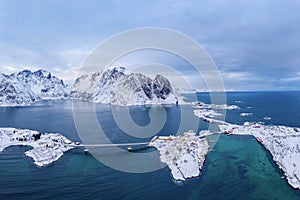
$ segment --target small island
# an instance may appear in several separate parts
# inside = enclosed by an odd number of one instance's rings
[[[74,145],[74,143],[62,135],[58,133],[48,133],[42,134],[36,131],[26,129],[6,128],[0,128],[0,153],[6,148],[12,146],[20,145],[33,147],[34,148],[25,152],[25,155],[32,158],[34,160],[34,164],[41,167],[48,165],[56,161],[63,156],[63,153],[70,150],[74,148],[72,145]]]
[[[162,136],[154,137],[151,141],[149,145],[155,147],[160,152],[160,156],[161,162],[167,164],[172,174],[174,179],[183,181],[189,178],[199,176],[201,170],[205,160],[205,157],[209,151],[209,147],[208,143],[206,139],[196,135],[194,131],[189,131],[180,136]]]
[[[218,123],[219,132],[213,133],[208,130],[201,130],[198,136],[194,131],[185,132],[181,136],[156,136],[149,142],[149,146],[153,146],[159,151],[161,162],[167,164],[175,181],[176,180],[183,181],[190,178],[199,176],[203,166],[205,158],[208,153],[210,148],[206,136],[214,134],[241,135],[251,135],[270,152],[275,162],[284,173],[289,183],[293,188],[300,189],[300,128],[271,125],[265,125],[258,123],[253,123],[247,122],[242,125],[231,124],[220,120],[214,119],[215,116],[222,115],[211,109],[217,106],[207,106],[203,104],[194,106],[199,109],[194,110],[194,114],[204,121],[214,123]],[[26,156],[30,157],[34,160],[34,164],[41,167],[48,165],[56,161],[63,156],[63,153],[79,146],[59,133],[49,133],[41,134],[40,132],[26,129],[8,128],[0,128],[0,152],[10,146],[20,145],[34,147],[24,153]],[[236,106],[232,106],[222,105],[218,109],[240,109]]]

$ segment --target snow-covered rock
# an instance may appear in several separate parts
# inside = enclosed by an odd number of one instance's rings
[[[189,131],[183,134],[183,136],[164,136],[154,137],[149,144],[149,146],[152,146],[159,150],[160,154],[160,158],[163,163],[166,163],[171,171],[172,175],[175,180],[183,180],[194,177],[199,176],[201,170],[205,160],[205,156],[206,156],[209,150],[209,146],[207,140],[204,138],[201,139],[200,136],[196,136],[194,132]]]
[[[156,104],[176,104],[180,99],[178,95],[174,92],[168,79],[158,74],[154,79],[154,80],[144,75],[137,73],[125,74],[125,68],[122,67],[118,68],[109,69],[104,71],[91,74],[86,74],[76,79],[71,92],[72,97],[83,100],[99,103],[108,103],[120,105],[133,105]]]
[[[205,109],[212,109],[227,110],[233,110],[240,109],[240,107],[236,105],[230,105],[224,104],[220,105],[216,104],[206,104],[202,102],[196,102],[194,106],[193,106],[194,108]]]
[[[267,120],[271,120],[271,118],[272,117],[266,116],[262,119]]]
[[[195,116],[199,117],[200,119],[204,119],[202,120],[206,122],[215,123],[226,124],[226,122],[221,120],[215,119],[214,120],[215,116],[221,116],[222,114],[210,109],[197,109],[193,111]]]
[[[252,113],[241,113],[240,116],[245,117],[252,115],[254,114]]]
[[[58,78],[54,76],[49,72],[45,70],[38,70],[34,72],[32,72],[28,70],[24,70],[20,72],[16,74],[14,74],[10,75],[16,77],[19,81],[41,99],[52,99],[52,98],[56,99],[67,98],[69,95],[69,89],[66,84],[64,84],[63,80]]]
[[[64,152],[68,151],[74,148],[70,144],[74,145],[75,144],[62,135],[57,133],[52,133],[42,134],[36,131],[26,129],[6,128],[0,128],[0,153],[6,148],[10,146],[21,145],[32,146],[33,149],[26,151],[25,154],[27,156],[33,158],[35,165],[40,166],[45,166],[50,164],[62,157]]]
[[[63,80],[59,79],[51,74],[51,73],[44,70],[38,70],[34,72],[28,70],[24,70],[13,74],[7,75],[0,73],[0,106],[20,106],[29,105],[38,100],[45,99],[58,99],[65,98],[69,97],[69,91],[68,86],[64,84]]]
[[[220,104],[222,105],[214,104],[206,104],[202,102],[195,102],[194,104],[193,102],[193,107],[196,108],[193,112],[195,116],[199,117],[201,119],[206,122],[214,123],[227,124],[225,121],[214,119],[217,116],[222,116],[222,114],[214,110],[234,110],[239,109],[241,108],[235,105]]]
[[[44,70],[39,70],[32,72],[28,70],[24,70],[20,72],[9,75],[0,74],[0,106],[18,106],[29,105],[36,101],[44,99],[59,99],[72,98],[99,103],[123,105],[134,105],[157,104],[170,104],[183,103],[182,98],[175,92],[174,92],[168,79],[158,74],[153,80],[147,76],[137,73],[125,74],[125,68],[120,67],[109,69],[104,71],[91,74],[86,74],[76,79],[72,88],[56,77],[49,72]]]
[[[12,76],[5,75],[0,72],[0,106],[11,106],[24,105],[28,105],[32,103],[37,100],[37,96],[16,78]]]

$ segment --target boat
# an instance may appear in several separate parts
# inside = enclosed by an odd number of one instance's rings
[[[258,137],[257,136],[257,141],[261,143],[263,142],[262,138]]]
[[[226,130],[225,129],[224,134],[230,135],[234,132],[233,131],[231,128],[230,130]]]

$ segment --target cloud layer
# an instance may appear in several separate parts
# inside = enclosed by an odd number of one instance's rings
[[[222,73],[225,85],[228,90],[299,90],[300,82],[299,74],[300,68],[300,28],[299,24],[300,18],[300,2],[295,0],[281,1],[277,0],[261,1],[234,1],[230,0],[220,1],[150,1],[96,1],[92,0],[86,1],[16,1],[2,0],[0,4],[0,71],[9,73],[26,68],[32,69],[41,68],[47,69],[66,79],[70,80],[75,77],[77,71],[87,56],[98,44],[114,34],[130,29],[142,27],[163,27],[177,30],[186,34],[204,46]],[[175,59],[169,63],[176,65],[187,76],[191,76],[191,66],[185,65]],[[192,83],[197,87],[203,87],[202,84]]]

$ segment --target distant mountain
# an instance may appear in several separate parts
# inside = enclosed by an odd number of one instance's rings
[[[174,92],[168,79],[158,74],[153,80],[147,76],[137,73],[125,74],[125,67],[108,69],[104,71],[91,74],[86,74],[76,79],[72,88],[64,83],[62,80],[54,76],[49,72],[44,70],[39,70],[32,72],[29,70],[24,70],[20,72],[8,75],[0,73],[0,106],[6,106],[29,105],[36,101],[44,99],[58,99],[71,98],[100,103],[123,105],[165,104],[176,104],[181,98]]]
[[[46,99],[53,99],[51,98],[58,99],[65,98],[69,97],[70,91],[69,87],[65,84],[64,84],[63,80],[58,78],[54,76],[49,72],[44,70],[38,70],[34,72],[32,72],[28,70],[24,70],[20,72],[16,74],[14,74],[10,75],[15,77],[36,95],[39,97],[37,98]]]
[[[31,91],[26,88],[21,82],[13,77],[5,75],[1,73],[0,74],[0,105],[3,106],[27,105],[28,105],[32,103],[37,100],[37,98],[35,94]]]
[[[179,96],[174,92],[168,79],[158,74],[153,80],[147,76],[137,73],[125,74],[125,68],[121,67],[117,68],[109,69],[104,71],[82,76],[76,79],[71,92],[71,96],[74,98],[100,103],[108,103],[122,105],[133,105],[156,104],[177,104]]]
[[[51,75],[51,73],[44,70],[39,70],[32,72],[29,70],[24,70],[20,72],[8,75],[0,73],[0,105],[5,106],[28,105],[38,100],[45,99],[60,99],[69,97],[69,90],[68,86],[64,84],[63,80]]]

